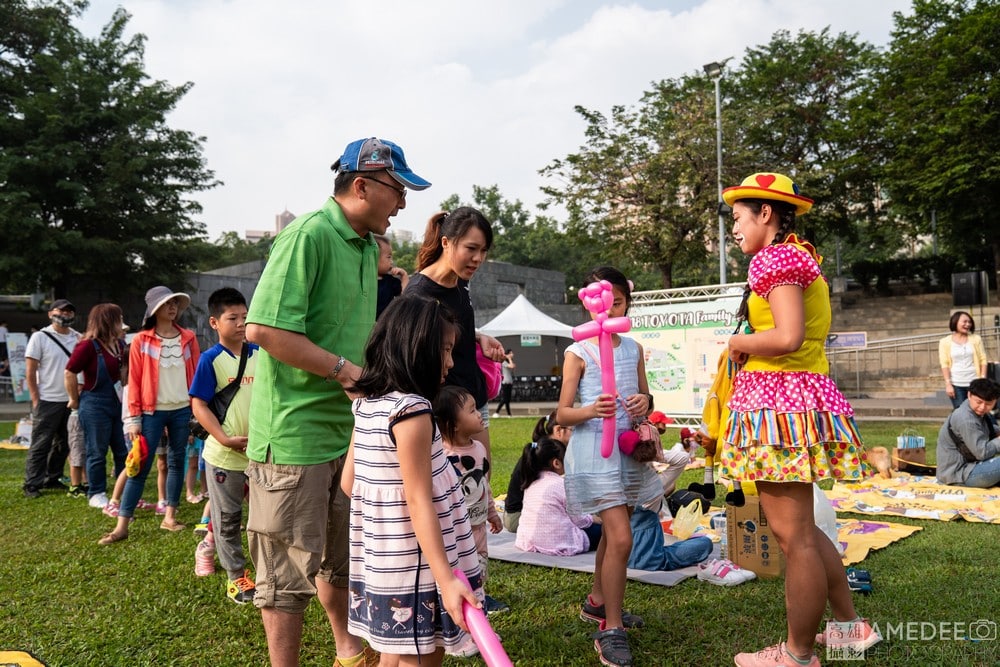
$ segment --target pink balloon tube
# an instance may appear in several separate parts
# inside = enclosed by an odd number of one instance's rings
[[[610,282],[603,280],[588,285],[580,290],[578,295],[587,310],[595,315],[594,320],[573,328],[572,333],[574,340],[580,341],[597,336],[599,345],[602,393],[617,397],[614,361],[613,334],[628,332],[631,327],[631,320],[626,317],[609,318],[607,313],[613,305],[613,292]],[[603,419],[602,432],[601,453],[604,458],[610,458],[615,444],[616,419],[613,415]]]
[[[513,664],[503,648],[498,637],[492,628],[483,609],[470,604],[467,600],[463,600],[463,611],[464,619],[469,628],[474,641],[488,667],[513,667]],[[452,571],[457,577],[471,589],[468,579],[463,571],[457,568]]]

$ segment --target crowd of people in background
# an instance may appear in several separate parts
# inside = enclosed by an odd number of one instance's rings
[[[495,614],[510,607],[488,596],[488,532],[511,531],[519,548],[558,556],[595,551],[595,574],[578,616],[599,626],[592,636],[601,663],[619,667],[634,665],[627,632],[645,623],[625,608],[626,568],[671,569],[699,564],[709,582],[730,586],[748,579],[733,563],[708,562],[713,543],[702,537],[664,546],[660,518],[680,502],[708,500],[675,486],[699,442],[688,428],[676,446],[655,452],[657,467],[616,447],[602,452],[605,420],[613,421],[616,438],[645,422],[662,435],[667,421],[648,391],[642,346],[629,336],[611,334],[617,395],[605,393],[597,338],[576,342],[566,349],[558,408],[538,421],[510,477],[502,518],[493,502],[489,392],[481,360],[503,363],[499,403],[491,416],[510,415],[513,353],[477,330],[468,286],[494,243],[491,222],[471,206],[430,216],[412,276],[394,265],[385,232],[412,190],[425,190],[431,184],[410,169],[398,144],[372,137],[351,142],[334,165],[333,196],[278,234],[251,302],[232,287],[215,291],[205,304],[219,342],[202,352],[193,332],[179,324],[191,298],[161,285],[147,290],[142,324],[126,347],[122,309],[108,302],[90,308],[84,334],[74,330],[76,307],[60,298],[48,310],[50,324],[31,336],[25,353],[33,423],[22,492],[30,499],[52,488],[83,498],[115,522],[96,542],[105,547],[125,542],[137,510],[156,511],[166,532],[184,531],[176,513],[186,486],[188,501],[205,505],[194,555],[195,575],[212,575],[216,557],[226,574],[227,599],[259,607],[272,666],[298,665],[306,607],[318,597],[337,643],[334,667],[441,664],[445,653],[467,657],[478,652],[461,610],[463,601]],[[796,217],[813,206],[785,175],[754,174],[723,194],[733,209],[733,237],[751,262],[740,318],[748,324],[728,340],[728,355],[739,367],[718,446],[724,476],[755,483],[786,562],[787,637],[771,647],[735,656],[737,666],[819,665],[813,646],[831,639],[816,633],[828,602],[837,621],[855,624],[866,648],[880,639],[854,608],[840,556],[812,521],[813,480],[858,480],[871,473],[851,408],[829,376],[823,344],[830,322],[829,296],[814,247],[794,234]],[[939,465],[946,482],[986,487],[1000,482],[997,425],[987,416],[1000,395],[1000,385],[982,378],[984,359],[971,316],[957,311],[940,349],[942,371],[956,409],[938,437]],[[611,286],[610,318],[628,315],[633,285],[619,269],[602,265],[584,280]],[[158,469],[157,504],[143,499],[154,463]]]

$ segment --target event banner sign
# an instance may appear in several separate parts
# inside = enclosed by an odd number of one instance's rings
[[[700,418],[705,402],[706,394],[714,378],[719,357],[736,325],[735,315],[742,296],[722,296],[710,300],[657,304],[634,304],[629,313],[632,323],[631,336],[642,345],[645,356],[645,368],[650,391],[654,396],[655,408],[675,418],[687,419]]]
[[[8,352],[10,363],[9,369],[13,393],[13,397],[16,402],[23,402],[30,401],[30,394],[27,388],[25,354],[28,338],[25,333],[9,333],[7,339]]]

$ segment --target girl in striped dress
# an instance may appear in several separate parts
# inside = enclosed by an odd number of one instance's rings
[[[798,194],[798,187],[785,175],[759,172],[723,192],[724,199],[733,209],[733,236],[744,254],[753,256],[748,269],[748,289],[739,316],[748,318],[750,332],[732,335],[728,344],[730,358],[740,365],[729,400],[730,418],[723,426],[722,475],[735,480],[756,482],[760,501],[786,560],[787,641],[753,653],[739,653],[734,660],[739,667],[819,666],[812,644],[848,639],[852,650],[862,651],[880,640],[873,628],[856,615],[844,568],[835,546],[814,523],[812,482],[824,479],[856,481],[871,473],[853,415],[853,410],[830,377],[824,347],[831,320],[829,289],[819,266],[821,259],[812,246],[793,234],[796,215],[810,211],[813,201]],[[815,636],[828,601],[842,628]]]
[[[451,356],[458,330],[456,318],[439,302],[408,293],[393,300],[377,322],[365,352],[365,367],[354,389],[362,397],[354,401],[355,431],[343,473],[342,488],[351,499],[348,629],[385,655],[398,656],[400,665],[441,665],[444,652],[467,642],[467,628],[462,613],[463,599],[481,608],[481,581],[476,546],[458,477],[445,455],[440,434],[433,421],[431,404],[452,365]],[[456,568],[464,572],[473,587],[472,591],[452,572]]]

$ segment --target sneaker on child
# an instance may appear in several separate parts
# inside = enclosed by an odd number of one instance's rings
[[[480,654],[479,649],[470,633],[465,635],[466,636],[462,643],[453,648],[446,651],[448,655],[465,658],[473,657]]]
[[[486,614],[490,615],[498,613],[510,612],[510,606],[485,594],[483,607]]]
[[[101,492],[92,496],[88,500],[89,507],[103,509],[109,504],[109,500],[106,493]]]
[[[102,513],[112,518],[118,518],[120,511],[120,502],[109,500],[107,504],[102,509]],[[134,516],[129,519],[130,524],[136,520]]]
[[[158,515],[165,515],[167,508],[167,500],[159,500],[155,507],[155,513]]]
[[[209,576],[215,573],[215,552],[214,543],[204,539],[197,544],[195,555],[195,572],[196,576]]]
[[[625,630],[621,628],[606,629],[602,622],[599,630],[590,636],[594,641],[595,649],[599,656],[601,663],[610,667],[632,667],[633,659],[629,648]]]
[[[234,602],[238,604],[244,604],[253,600],[255,592],[255,584],[248,577],[249,572],[245,571],[243,576],[235,580],[229,580],[227,584],[227,597]]]
[[[87,498],[87,485],[83,484],[78,484],[76,485],[71,485],[67,492],[67,497],[80,498]]]
[[[137,502],[136,509],[149,510],[156,510],[157,505],[148,501],[144,499],[140,498]]]
[[[765,648],[755,653],[741,653],[736,655],[734,660],[737,667],[820,667],[820,662],[815,654],[811,653],[808,662],[803,662],[799,659],[794,658],[788,651],[784,641],[776,645]]]
[[[199,521],[194,528],[194,534],[200,536],[205,536],[208,532],[209,521],[210,521],[209,517],[202,517]]]
[[[721,586],[735,586],[756,578],[756,574],[749,570],[743,569],[726,559],[712,559],[698,565],[697,579]]]

